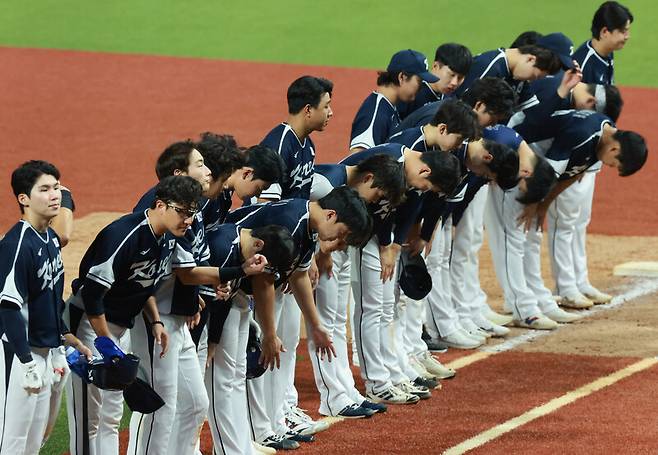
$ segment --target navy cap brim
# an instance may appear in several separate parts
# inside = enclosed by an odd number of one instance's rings
[[[423,80],[429,83],[433,83],[439,81],[439,78],[430,72],[428,71],[424,71],[426,72],[420,73],[417,75]]]
[[[575,67],[573,61],[573,59],[569,56],[563,55],[559,55],[559,58],[562,64],[565,69],[572,69]]]

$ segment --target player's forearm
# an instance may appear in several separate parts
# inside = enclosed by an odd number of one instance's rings
[[[561,180],[553,187],[549,193],[541,203],[544,207],[548,207],[557,197],[561,193],[565,190],[577,180],[579,176],[575,176],[565,180]]]
[[[264,337],[276,336],[276,327],[274,317],[275,296],[274,281],[273,276],[266,274],[251,276],[255,311],[255,315]]]
[[[289,279],[289,283],[296,301],[304,317],[305,321],[312,327],[317,327],[321,325],[315,304],[312,286],[307,271],[295,271]]]
[[[62,248],[67,245],[71,237],[73,230],[73,212],[69,209],[61,206],[59,213],[51,220],[50,227],[56,232],[59,239],[60,245]]]
[[[185,285],[209,285],[218,286],[220,283],[220,271],[218,267],[200,266],[195,267],[179,268],[174,269],[177,278]]]
[[[160,317],[156,299],[154,296],[150,296],[147,301],[142,311],[148,320],[148,321],[152,323],[156,321],[160,321]]]
[[[89,315],[88,313],[87,317],[93,329],[97,336],[112,337],[104,314],[96,315]]]
[[[0,307],[0,320],[4,328],[4,332],[9,344],[16,355],[22,363],[27,363],[33,360],[28,342],[25,324],[19,310],[14,304],[4,301]]]

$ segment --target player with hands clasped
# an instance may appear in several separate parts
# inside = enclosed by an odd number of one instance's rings
[[[11,184],[22,214],[22,219],[12,227],[0,243],[0,331],[6,336],[0,356],[5,357],[0,361],[1,377],[7,381],[1,389],[0,397],[4,411],[0,419],[0,454],[37,454],[43,441],[49,419],[51,396],[60,391],[69,374],[63,346],[71,346],[90,359],[91,351],[70,332],[62,319],[64,304],[62,297],[64,282],[64,272],[58,236],[49,224],[59,213],[62,201],[58,170],[52,164],[42,161],[27,161],[12,173]]]

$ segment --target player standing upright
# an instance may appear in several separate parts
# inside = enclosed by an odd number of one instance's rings
[[[430,83],[438,82],[438,77],[428,71],[427,60],[423,54],[407,48],[394,54],[386,70],[378,73],[377,84],[377,90],[371,93],[364,101],[355,116],[352,126],[349,148],[356,151],[373,147],[385,143],[401,121],[395,105],[400,102],[407,103],[413,101],[420,87],[421,80]]]
[[[49,224],[59,213],[62,200],[58,171],[52,164],[42,161],[28,161],[12,172],[11,185],[22,214],[22,219],[12,227],[0,242],[0,331],[6,338],[0,352],[0,375],[3,380],[0,396],[3,411],[0,417],[0,454],[37,454],[44,438],[49,417],[51,395],[64,386],[69,371],[64,352],[64,345],[72,346],[90,358],[92,353],[70,332],[62,319],[64,304],[62,297],[64,285],[64,270],[58,237]]]

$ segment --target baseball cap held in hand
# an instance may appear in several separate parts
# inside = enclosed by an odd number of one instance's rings
[[[393,55],[387,69],[388,72],[404,72],[417,75],[423,80],[430,83],[437,82],[439,79],[435,75],[428,71],[428,67],[427,58],[422,53],[409,49],[397,52]]]

